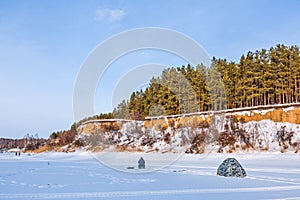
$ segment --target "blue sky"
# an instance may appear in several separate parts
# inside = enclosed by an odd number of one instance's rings
[[[29,1],[1,0],[0,6],[0,137],[23,137],[26,133],[33,134],[37,133],[41,136],[48,137],[51,132],[69,128],[73,121],[72,99],[74,83],[81,65],[88,55],[97,45],[113,35],[130,29],[146,27],[158,27],[176,30],[194,39],[207,51],[209,55],[227,59],[237,61],[242,54],[250,50],[265,48],[281,43],[288,45],[300,45],[300,2],[296,0],[282,1],[277,0],[273,1],[260,0],[250,1],[201,1],[197,0],[177,1],[173,0],[159,1],[77,1],[57,0]],[[160,52],[148,51],[133,53],[116,61],[104,75],[95,95],[95,112],[107,112],[112,109],[111,100],[111,92],[122,75],[136,66],[145,63],[153,62],[173,66],[185,64],[184,61],[172,55]]]

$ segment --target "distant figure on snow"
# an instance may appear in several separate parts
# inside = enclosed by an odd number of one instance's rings
[[[18,152],[18,156],[20,156],[20,152]]]
[[[143,157],[141,157],[138,162],[138,168],[141,169],[145,169],[145,159],[144,161]]]
[[[18,152],[15,152],[15,156],[19,155],[18,154]]]

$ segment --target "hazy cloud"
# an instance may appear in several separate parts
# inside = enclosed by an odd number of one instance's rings
[[[108,20],[109,21],[119,21],[123,19],[125,15],[125,11],[121,9],[114,9],[104,8],[100,8],[96,10],[95,15],[95,20],[100,21]]]

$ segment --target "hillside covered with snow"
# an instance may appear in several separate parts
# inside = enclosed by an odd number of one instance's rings
[[[81,142],[87,150],[96,151],[114,151],[121,152],[126,151],[149,152],[158,152],[191,153],[224,152],[228,153],[237,152],[264,151],[286,152],[291,151],[297,153],[300,146],[300,109],[299,105],[281,105],[271,107],[249,108],[211,112],[195,113],[183,115],[152,117],[154,118],[147,118],[143,121],[117,120],[95,120],[86,122],[77,128],[78,136],[77,141]]]

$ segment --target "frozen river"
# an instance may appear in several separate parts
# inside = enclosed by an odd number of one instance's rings
[[[19,157],[12,153],[0,154],[0,199],[165,199],[236,199],[300,199],[300,154],[267,153],[225,154],[210,154],[205,157],[200,155],[184,155],[151,153],[147,154],[131,153],[106,153],[98,156],[82,151],[72,153],[44,153],[30,156],[24,154]],[[220,163],[227,157],[235,157],[243,166],[247,173],[247,178],[228,178],[216,176],[216,171]],[[137,170],[137,159],[142,155],[146,161],[146,170]],[[169,162],[168,158],[174,162]],[[99,158],[103,163],[99,162]]]

